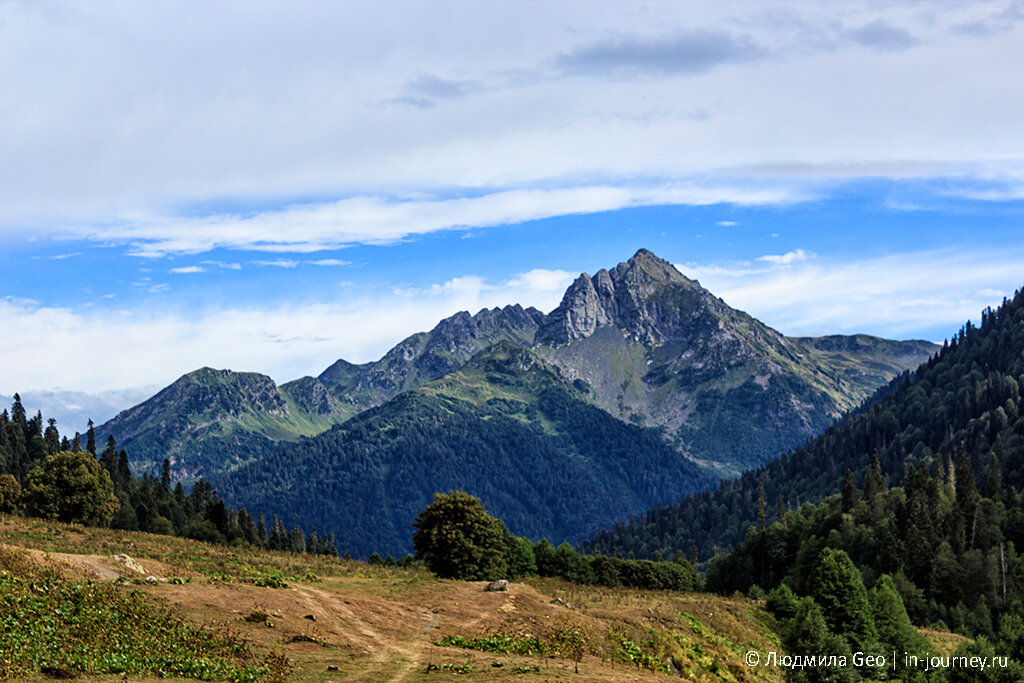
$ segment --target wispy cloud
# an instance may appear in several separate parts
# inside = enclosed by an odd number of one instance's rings
[[[847,31],[847,35],[850,39],[859,44],[881,52],[890,52],[904,50],[918,45],[920,41],[904,28],[890,24],[881,18],[864,25]]]
[[[229,270],[241,270],[242,267],[240,263],[234,262],[227,262],[212,260],[201,261],[202,264],[215,266],[222,269]]]
[[[806,199],[809,194],[790,185],[679,182],[650,186],[622,186],[600,185],[551,189],[509,190],[469,197],[399,200],[375,196],[356,197],[335,202],[301,205],[246,216],[221,215],[198,219],[162,218],[94,229],[95,238],[131,242],[136,255],[154,257],[172,253],[198,253],[219,247],[273,252],[312,252],[343,247],[352,244],[389,244],[411,236],[456,229],[494,227],[557,216],[592,213],[632,207],[656,205],[703,205],[726,203],[741,205],[782,204]],[[255,265],[297,266],[298,261],[253,261]]]
[[[276,259],[274,260],[256,260],[249,262],[255,265],[267,267],[271,267],[286,268],[290,269],[295,268],[301,263],[297,260],[285,259]]]
[[[762,261],[778,265],[786,265],[811,259],[816,257],[816,253],[801,249],[797,249],[780,255],[764,255],[756,259]]]
[[[309,261],[308,263],[319,266],[328,267],[337,267],[351,265],[350,261],[335,259],[320,259]]]
[[[32,257],[33,259],[38,260],[44,259],[53,260],[62,260],[82,255],[82,252],[74,252],[70,253],[67,253],[51,255],[37,255]]]
[[[421,108],[427,108],[433,106],[438,100],[461,100],[469,95],[482,92],[484,88],[482,81],[475,79],[464,80],[444,78],[433,74],[420,74],[406,82],[401,94],[387,102],[392,103],[403,104]]]
[[[625,37],[588,44],[560,54],[554,61],[556,71],[572,75],[591,75],[626,78],[648,75],[684,74],[702,73],[724,64],[750,61],[763,58],[768,51],[746,36],[739,36],[717,30],[690,30],[654,38]]]
[[[172,268],[169,272],[173,274],[182,274],[205,273],[206,269],[201,266],[188,266],[184,267]]]

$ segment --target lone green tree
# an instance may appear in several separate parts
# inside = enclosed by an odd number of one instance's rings
[[[417,517],[413,525],[416,529],[412,538],[417,558],[423,560],[428,569],[440,577],[468,580],[493,580],[506,577],[508,573],[506,538],[509,532],[500,520],[489,515],[479,499],[460,491],[451,491],[447,494],[435,493],[433,501]]]
[[[33,469],[25,478],[22,495],[28,515],[67,522],[79,522],[95,525],[107,525],[121,506],[113,492],[113,485],[109,476],[94,456],[87,452],[77,452],[61,451],[46,458],[43,464]]]

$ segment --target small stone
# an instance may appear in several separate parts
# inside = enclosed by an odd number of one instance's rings
[[[327,671],[339,671],[339,667],[338,667],[334,665],[328,665],[327,667]]]

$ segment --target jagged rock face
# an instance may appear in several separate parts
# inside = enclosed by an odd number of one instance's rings
[[[628,261],[590,276],[583,274],[572,285],[536,335],[537,352],[571,378],[585,381],[591,388],[594,403],[620,419],[662,429],[665,436],[682,451],[727,473],[758,464],[818,432],[843,411],[852,407],[892,376],[925,360],[934,347],[926,343],[885,342],[876,338],[789,339],[743,312],[735,310],[647,250],[641,250]]]
[[[360,409],[376,406],[402,391],[415,388],[458,369],[476,353],[499,341],[509,341],[529,346],[545,316],[539,310],[514,304],[503,308],[483,309],[475,315],[463,311],[443,320],[430,332],[412,335],[391,349],[380,361],[362,366],[351,366],[344,368],[331,367],[320,378],[336,394]]]
[[[634,257],[609,271],[602,269],[592,277],[584,273],[568,289],[560,305],[549,316],[535,338],[538,343],[562,344],[588,337],[600,327],[608,325],[616,326],[647,346],[653,346],[677,337],[693,324],[691,319],[700,316],[715,299],[695,282],[685,277],[672,266],[646,250],[640,250]]]

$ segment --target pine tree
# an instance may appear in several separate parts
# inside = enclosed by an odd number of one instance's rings
[[[262,511],[258,516],[258,520],[256,528],[258,544],[262,547],[268,547],[268,534],[265,519]]]
[[[864,499],[870,503],[873,502],[877,495],[885,490],[884,478],[882,478],[881,467],[877,449],[873,451],[871,463],[864,481]]]
[[[841,493],[841,500],[842,512],[847,513],[851,513],[858,501],[860,496],[852,473],[848,468],[843,479]]]
[[[765,490],[762,482],[758,482],[758,531],[764,531],[767,526],[767,516],[766,514],[767,504],[765,496]]]
[[[836,656],[836,661],[846,661],[848,666],[821,666],[791,671],[789,679],[797,683],[840,682],[844,683],[859,680],[856,670],[848,663],[852,661],[852,651],[846,639],[831,632],[822,610],[811,598],[804,598],[799,603],[795,615],[787,625],[783,641],[787,654],[816,656],[825,653]]]
[[[47,455],[52,455],[60,450],[60,437],[59,432],[56,426],[56,421],[54,418],[50,418],[47,422],[47,427],[44,434],[44,440],[46,444]]]
[[[94,424],[90,418],[88,421],[88,426],[86,438],[86,451],[95,457],[96,455],[96,446]]]
[[[870,592],[870,599],[872,615],[878,634],[879,643],[884,651],[908,652],[923,655],[931,651],[928,642],[913,626],[908,616],[902,599],[891,577],[887,574],[882,576]]]
[[[857,651],[870,652],[877,639],[877,633],[873,622],[867,593],[860,572],[844,551],[825,547],[819,555],[817,564],[812,574],[810,584],[811,596],[820,607],[826,622],[833,633],[846,637]]]
[[[985,477],[985,496],[994,500],[1000,498],[1003,490],[1002,475],[1002,467],[998,457],[994,452],[991,452],[986,466]]]

